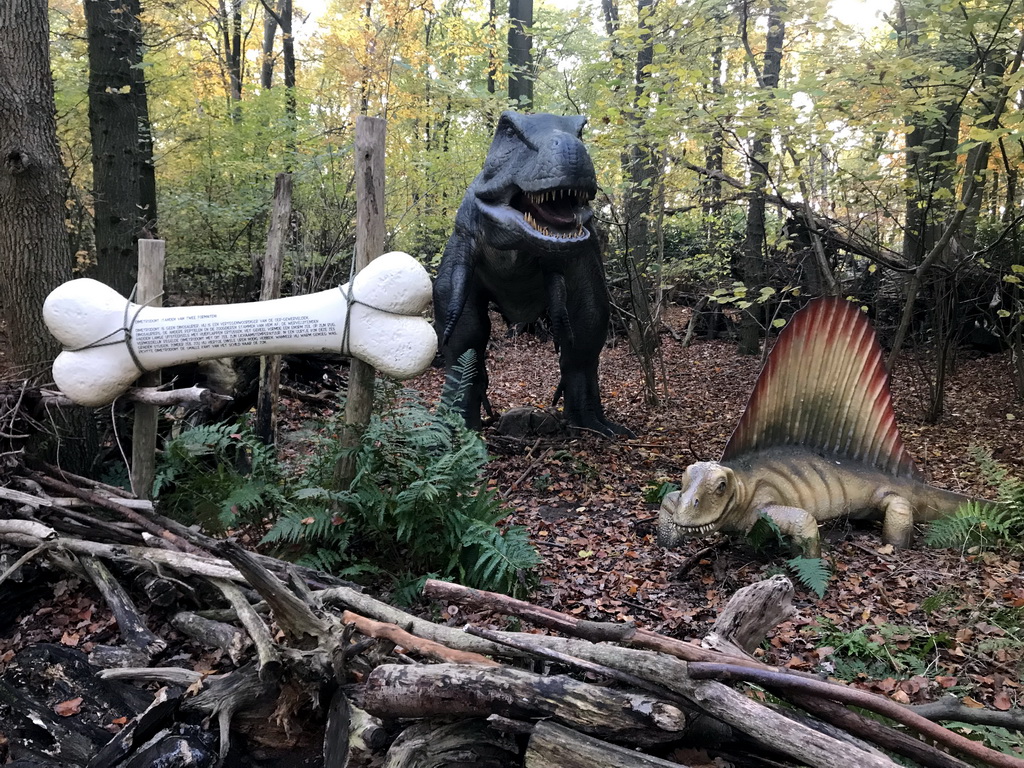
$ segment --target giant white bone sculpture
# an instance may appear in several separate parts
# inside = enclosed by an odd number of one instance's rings
[[[61,391],[75,403],[93,407],[107,404],[124,392],[143,371],[226,356],[336,352],[361,359],[383,373],[397,379],[411,378],[428,368],[436,352],[436,335],[430,322],[421,315],[431,298],[431,281],[424,268],[407,253],[393,252],[377,257],[348,284],[320,293],[259,302],[224,305],[163,308],[135,305],[104,284],[90,279],[75,279],[54,289],[44,302],[43,315],[50,332],[66,347],[53,364],[54,380]]]

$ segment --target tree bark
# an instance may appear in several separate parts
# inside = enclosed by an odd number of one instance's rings
[[[423,717],[471,717],[483,712],[519,719],[551,718],[556,722],[612,741],[649,746],[678,739],[685,734],[686,716],[677,706],[648,695],[618,691],[579,681],[563,675],[542,675],[508,667],[495,668],[454,664],[417,665],[413,666],[386,664],[373,669],[360,694],[358,704],[372,714],[384,718]]]
[[[386,124],[383,119],[360,116],[356,124],[356,155],[357,225],[354,274],[383,252],[385,236],[385,159],[384,155]],[[363,432],[370,421],[375,377],[373,366],[352,358],[349,367],[349,377],[346,401],[346,423],[342,438],[342,447],[351,448],[357,446]],[[337,463],[333,477],[334,487],[346,490],[355,476],[355,460],[353,455],[344,455]]]
[[[92,275],[126,296],[130,295],[137,276],[136,241],[147,222],[155,225],[155,191],[152,162],[152,141],[149,131],[144,78],[141,73],[142,41],[139,0],[85,0],[84,7],[88,40],[89,70],[89,119],[92,149],[94,213],[96,260]],[[143,185],[154,199],[143,201]]]
[[[509,64],[508,100],[519,109],[523,111],[531,111],[533,104],[533,95],[534,79],[532,53],[532,36],[529,31],[533,24],[533,0],[509,0],[508,60]]]
[[[768,179],[768,151],[771,140],[770,132],[762,125],[755,131],[749,157],[750,195],[745,233],[739,264],[743,280],[749,290],[756,290],[764,284],[766,275],[765,264],[765,237],[766,186]],[[768,14],[768,27],[763,58],[763,71],[759,78],[760,97],[759,114],[761,120],[767,120],[770,113],[770,103],[774,96],[773,91],[779,86],[785,29],[783,14],[786,10],[785,0],[772,0]],[[752,300],[744,313],[740,332],[739,353],[744,354],[757,354],[760,350],[760,335],[764,325],[762,304]],[[747,19],[742,24],[745,36]]]
[[[290,173],[279,173],[275,180],[271,217],[264,260],[260,301],[267,301],[280,298],[285,249],[292,206],[292,178]],[[260,358],[260,378],[254,428],[256,435],[267,445],[275,445],[277,441],[277,413],[275,408],[279,398],[281,370],[281,355],[268,355]]]
[[[0,227],[0,283],[5,291],[0,307],[8,338],[13,340],[11,354],[13,373],[27,378],[48,376],[51,361],[59,351],[59,346],[44,325],[40,308],[50,291],[71,278],[71,260],[64,222],[65,180],[56,137],[53,83],[50,72],[47,3],[43,0],[7,0],[0,4],[0,115]]]
[[[541,721],[535,727],[528,744],[524,759],[524,768],[688,768],[681,763],[663,760],[612,744],[547,721]]]
[[[626,229],[625,269],[628,281],[633,315],[630,325],[630,341],[640,363],[644,378],[644,390],[646,405],[653,406],[658,403],[657,382],[655,362],[658,352],[659,338],[651,304],[651,285],[647,276],[651,262],[650,222],[652,214],[653,194],[660,176],[655,160],[655,149],[648,140],[642,115],[646,111],[642,104],[654,56],[654,42],[649,23],[655,8],[655,0],[637,0],[637,8],[641,47],[636,56],[631,120],[632,140],[623,157],[624,169],[630,181],[624,205],[624,218]]]

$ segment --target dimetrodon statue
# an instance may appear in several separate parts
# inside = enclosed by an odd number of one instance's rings
[[[819,523],[845,516],[854,519],[882,519],[882,540],[897,547],[909,547],[915,524],[950,515],[972,498],[927,484],[903,442],[896,423],[882,351],[870,322],[855,304],[835,297],[813,300],[785,327],[759,376],[745,410],[719,461],[693,463],[687,468],[679,491],[666,494],[658,515],[658,542],[665,547],[677,546],[684,537],[717,531],[747,533],[762,514],[772,520],[784,534],[791,536],[807,557],[820,557]]]

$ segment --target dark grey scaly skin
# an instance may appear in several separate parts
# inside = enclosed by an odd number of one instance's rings
[[[589,205],[598,190],[593,165],[580,136],[586,119],[579,116],[529,115],[506,111],[501,117],[482,171],[469,186],[456,216],[454,231],[446,246],[434,286],[434,315],[445,367],[448,372],[466,350],[476,350],[477,370],[463,398],[456,405],[470,427],[479,427],[488,384],[486,348],[491,328],[488,311],[492,301],[510,323],[534,322],[547,310],[559,356],[560,378],[554,401],[564,395],[564,414],[570,425],[608,435],[633,433],[605,418],[598,385],[598,360],[607,336],[609,309],[601,255]]]

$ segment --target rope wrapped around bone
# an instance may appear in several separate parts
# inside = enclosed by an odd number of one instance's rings
[[[436,352],[436,335],[431,324],[422,314],[431,299],[431,282],[424,267],[408,254],[393,251],[375,259],[344,286],[319,293],[260,302],[225,305],[160,308],[135,305],[101,282],[89,279],[74,279],[53,290],[44,302],[43,315],[48,329],[66,347],[53,364],[53,377],[59,389],[76,404],[94,407],[106,404],[125,392],[141,373],[173,365],[221,357],[334,352],[360,359],[392,378],[408,379],[428,368]]]

